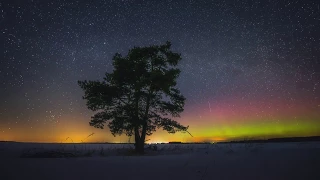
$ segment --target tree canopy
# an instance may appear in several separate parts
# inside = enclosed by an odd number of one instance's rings
[[[85,98],[88,109],[96,112],[91,118],[90,125],[99,128],[103,129],[106,123],[114,136],[124,134],[135,137],[136,149],[137,152],[143,152],[143,147],[146,135],[151,135],[158,128],[162,128],[169,133],[174,133],[180,131],[186,132],[189,126],[184,126],[171,118],[174,117],[180,117],[179,114],[184,111],[185,98],[176,87],[178,77],[181,71],[176,67],[181,60],[181,54],[170,51],[171,45],[170,41],[162,45],[156,45],[145,47],[135,47],[129,50],[128,54],[125,57],[118,53],[113,56],[113,62],[114,70],[110,73],[106,73],[102,81],[78,81],[79,86],[84,90],[83,100]]]

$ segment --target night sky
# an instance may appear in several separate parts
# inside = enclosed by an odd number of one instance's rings
[[[251,0],[200,1],[192,0],[143,0],[81,1],[5,0],[0,2],[0,28],[1,50],[0,73],[0,140],[47,142],[128,142],[128,136],[113,137],[108,129],[100,130],[89,126],[90,117],[94,112],[88,110],[82,97],[84,93],[77,83],[78,80],[102,80],[104,73],[113,71],[112,56],[117,52],[126,55],[129,49],[138,46],[160,45],[168,40],[172,42],[172,50],[181,53],[182,60],[179,66],[182,71],[178,80],[178,87],[186,98],[185,110],[177,120],[183,124],[190,126],[189,130],[193,137],[186,133],[168,134],[160,130],[148,139],[152,142],[185,141],[213,141],[237,139],[306,136],[320,135],[320,1],[296,0]],[[91,132],[95,134],[86,139]]]

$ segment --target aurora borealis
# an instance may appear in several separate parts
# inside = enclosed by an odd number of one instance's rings
[[[82,90],[77,85],[77,80],[102,80],[105,72],[112,70],[112,55],[117,52],[125,55],[132,46],[145,46],[163,43],[167,40],[171,41],[173,50],[182,54],[182,60],[180,65],[181,73],[178,82],[178,87],[186,98],[185,110],[177,120],[185,125],[189,125],[193,138],[186,133],[168,134],[160,130],[150,137],[150,142],[186,141],[193,142],[231,140],[236,139],[305,136],[320,136],[320,130],[320,15],[319,2],[315,0],[280,1],[274,0],[245,1],[240,0],[210,1],[141,0],[97,1],[18,1],[5,0],[0,3],[0,36],[2,44],[1,49],[3,53],[0,63],[0,141],[57,142],[80,142],[84,139],[88,142],[128,142],[128,136],[113,137],[108,129],[100,130],[89,126],[90,117],[93,113],[86,108]],[[96,134],[86,139],[91,132]]]

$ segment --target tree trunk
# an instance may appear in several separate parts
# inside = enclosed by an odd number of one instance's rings
[[[145,136],[140,136],[139,133],[139,129],[137,128],[135,128],[135,149],[136,153],[140,154],[144,154],[144,150]]]
[[[137,153],[142,154],[144,153],[144,147],[146,135],[147,129],[147,116],[149,111],[150,103],[150,96],[152,92],[150,87],[149,92],[149,94],[147,98],[147,102],[145,114],[143,118],[143,124],[142,128],[141,135],[139,134],[138,129],[137,127],[135,130],[135,136],[136,136],[135,140],[136,144],[135,149]]]
[[[138,140],[135,144],[135,149],[136,153],[140,154],[144,154],[144,140],[143,142],[141,138],[140,137],[139,142]]]

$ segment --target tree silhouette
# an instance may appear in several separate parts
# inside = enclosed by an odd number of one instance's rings
[[[181,55],[170,50],[171,46],[171,42],[166,42],[165,44],[157,46],[155,45],[147,47],[133,47],[124,58],[119,52],[114,55],[113,60],[114,69],[112,73],[106,73],[103,81],[78,81],[79,86],[83,89],[85,93],[83,97],[86,101],[87,108],[97,113],[91,117],[90,125],[99,128],[103,129],[106,122],[111,132],[114,136],[124,134],[135,137],[135,150],[139,153],[144,153],[144,146],[146,135],[151,135],[156,129],[161,127],[169,133],[174,133],[178,131],[187,132],[188,127],[181,125],[170,117],[178,117],[183,110],[185,98],[176,87],[176,80],[180,73],[180,70],[176,66],[181,59]]]

